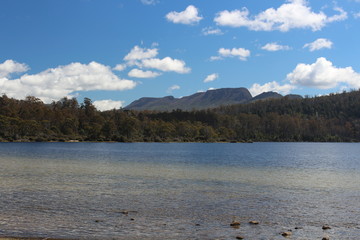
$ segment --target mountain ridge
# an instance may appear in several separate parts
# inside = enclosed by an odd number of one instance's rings
[[[219,107],[225,105],[241,104],[264,100],[269,99],[273,99],[286,97],[293,98],[303,98],[299,95],[288,95],[284,96],[278,93],[274,92],[265,92],[260,94],[253,97],[247,88],[240,87],[242,88],[224,88],[209,90],[205,92],[201,92],[195,93],[191,95],[180,98],[176,98],[172,96],[167,96],[158,98],[152,97],[143,97],[139,99],[134,101],[128,105],[123,109],[128,110],[137,110],[139,111],[144,110],[169,111],[178,109],[185,110],[197,110],[213,108]]]

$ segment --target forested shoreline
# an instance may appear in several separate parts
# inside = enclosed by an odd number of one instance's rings
[[[253,103],[225,106],[213,109],[188,111],[176,110],[169,112],[143,111],[135,111],[119,109],[101,112],[97,110],[90,99],[86,97],[81,104],[74,98],[64,98],[51,104],[45,104],[36,97],[28,97],[23,100],[12,99],[4,95],[0,97],[0,141],[6,142],[21,141],[105,141],[128,142],[234,142],[269,141],[348,142],[360,142],[360,91],[351,91],[327,96],[298,99],[291,99],[287,98],[259,101]]]

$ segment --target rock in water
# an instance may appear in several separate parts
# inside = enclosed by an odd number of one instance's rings
[[[230,226],[235,227],[239,227],[240,226],[240,222],[236,220],[236,217],[233,217],[233,220],[230,224]]]
[[[256,225],[260,224],[259,223],[258,221],[249,221],[249,224]]]
[[[240,226],[240,222],[239,222],[235,220],[231,222],[230,224],[231,225],[229,226],[236,227]]]
[[[289,231],[287,232],[283,232],[280,234],[284,237],[290,237],[292,234],[293,233]]]
[[[322,228],[323,230],[327,230],[332,228],[328,225],[324,225]]]

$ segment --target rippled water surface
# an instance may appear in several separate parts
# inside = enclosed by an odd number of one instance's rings
[[[320,239],[325,236],[335,239],[360,239],[360,143],[255,143],[251,144],[147,143],[0,143],[0,236],[15,236],[87,239],[233,239],[237,236],[242,236],[246,239],[284,239],[279,233],[292,230],[292,239]],[[233,228],[229,225],[234,217],[241,222],[240,228]],[[259,220],[259,225],[248,225],[249,220]],[[331,230],[321,230],[324,224],[330,224]]]

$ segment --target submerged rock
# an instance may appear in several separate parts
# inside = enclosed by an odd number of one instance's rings
[[[329,240],[331,239],[327,236],[326,236],[321,239],[323,240]]]
[[[260,224],[259,223],[258,221],[249,221],[249,224],[256,225]]]
[[[236,236],[236,240],[237,239],[241,240],[245,238],[242,236]]]

